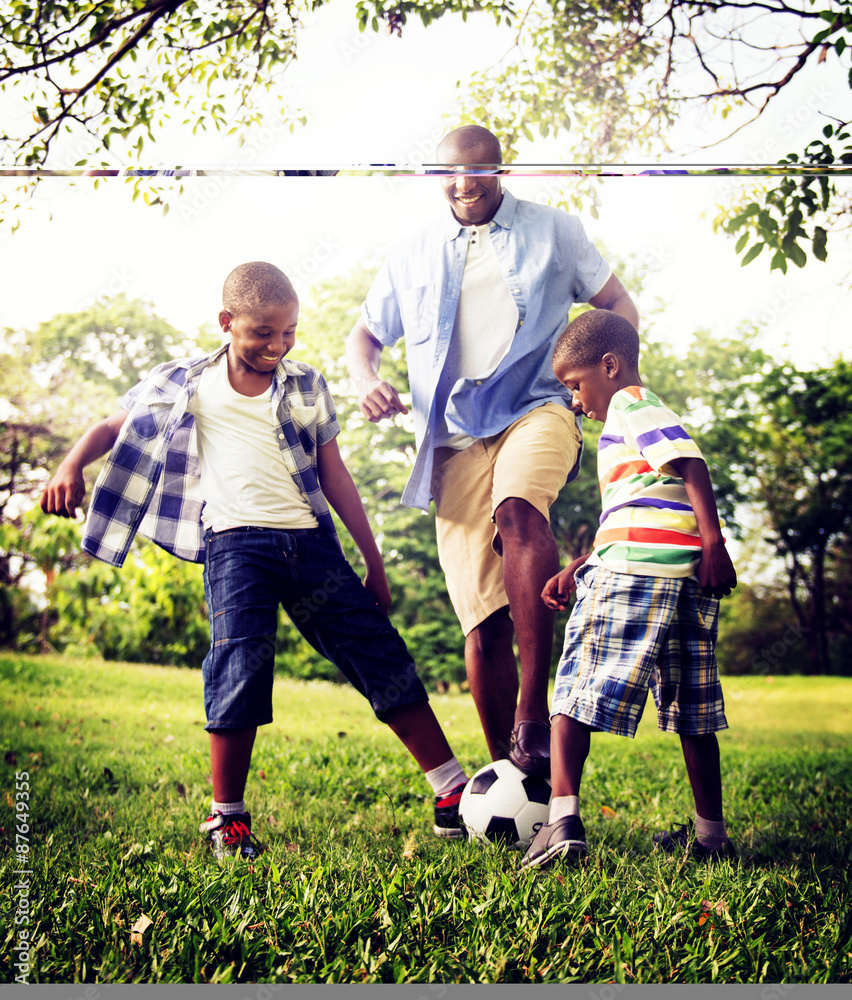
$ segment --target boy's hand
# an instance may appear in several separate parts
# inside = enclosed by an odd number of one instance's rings
[[[86,492],[85,482],[82,471],[64,469],[61,465],[42,494],[40,505],[44,513],[73,518],[76,516],[76,508],[81,504]]]
[[[565,568],[547,582],[541,594],[541,598],[548,608],[555,611],[561,611],[565,609],[572,593],[576,590],[576,584],[574,580],[574,574],[584,564],[588,557],[588,553],[575,559]]]
[[[76,516],[76,508],[82,503],[86,490],[83,471],[90,463],[110,451],[117,439],[129,412],[121,409],[109,417],[103,419],[87,430],[60,464],[41,497],[40,506],[45,513],[72,518]]]
[[[702,556],[698,566],[698,580],[704,594],[719,599],[731,593],[732,589],[737,586],[737,578],[734,566],[723,542],[714,542],[702,547]]]
[[[384,568],[382,566],[381,570],[368,568],[364,581],[365,588],[372,597],[379,608],[387,617],[389,613],[391,602],[391,596]]]

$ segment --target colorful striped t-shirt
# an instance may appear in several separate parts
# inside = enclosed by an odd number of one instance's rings
[[[701,554],[701,543],[695,516],[683,481],[667,463],[679,458],[703,458],[702,454],[677,417],[654,393],[643,387],[632,386],[616,392],[610,403],[598,446],[598,472],[602,496],[602,513],[589,564],[602,564],[615,571],[638,575],[666,577],[693,577]]]

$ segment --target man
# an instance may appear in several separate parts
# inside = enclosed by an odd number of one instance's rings
[[[466,637],[465,660],[468,680],[492,758],[507,757],[528,773],[549,774],[549,719],[547,692],[553,637],[553,614],[539,598],[546,581],[558,571],[559,560],[547,513],[562,486],[577,474],[581,444],[579,424],[570,411],[571,396],[552,374],[553,346],[567,323],[570,306],[579,300],[617,312],[638,326],[638,313],[628,293],[585,234],[578,220],[563,211],[516,199],[501,187],[501,149],[494,134],[476,125],[450,131],[437,148],[441,184],[452,213],[394,248],[376,278],[347,343],[347,362],[358,389],[360,409],[372,422],[407,411],[394,388],[379,377],[381,350],[405,335],[418,454],[402,503],[426,510],[435,498],[439,555],[451,599]],[[512,638],[516,637],[520,661],[520,684]]]

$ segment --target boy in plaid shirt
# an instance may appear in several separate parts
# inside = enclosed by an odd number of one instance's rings
[[[340,455],[336,439],[339,427],[332,398],[322,375],[309,365],[285,357],[294,345],[299,302],[288,277],[270,263],[254,262],[238,266],[226,279],[219,322],[231,341],[207,357],[166,362],[123,397],[120,411],[88,430],[60,465],[40,500],[44,512],[73,517],[85,493],[83,468],[108,451],[112,452],[95,486],[83,538],[84,551],[120,567],[138,530],[180,558],[203,563],[212,644],[202,666],[213,783],[212,814],[202,826],[217,856],[255,857],[259,850],[243,798],[257,726],[271,722],[275,634],[280,603],[309,642],[340,669],[420,764],[436,795],[434,833],[446,837],[462,836],[457,807],[466,777],[446,741],[405,644],[386,617],[391,602],[384,566],[358,493]],[[367,572],[363,585],[344,557],[329,510],[331,503],[363,555]]]
[[[575,560],[547,583],[541,597],[554,610],[564,609],[573,590],[577,592],[557,673],[551,716],[552,799],[549,822],[540,828],[520,865],[525,868],[544,867],[561,856],[574,860],[588,851],[579,808],[580,783],[592,732],[603,731],[633,737],[650,688],[657,704],[659,728],[679,735],[695,803],[696,822],[653,837],[654,847],[669,852],[689,844],[696,858],[734,855],[724,821],[717,731],[727,728],[715,652],[720,598],[736,586],[736,574],[725,546],[708,471],[701,453],[676,416],[641,381],[638,373],[639,337],[631,323],[613,312],[598,310],[580,315],[563,333],[554,351],[553,370],[573,395],[573,409],[603,424],[597,455],[603,510],[592,551]]]

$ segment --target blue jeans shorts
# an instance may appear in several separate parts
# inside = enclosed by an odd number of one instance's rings
[[[202,666],[207,730],[253,727],[271,722],[275,641],[280,603],[304,638],[336,667],[369,702],[378,719],[397,707],[429,700],[405,643],[376,604],[344,556],[336,538],[318,529],[279,530],[264,528],[237,528],[206,534],[205,593],[209,611],[211,646]]]
[[[718,631],[719,600],[703,595],[696,580],[640,576],[615,572],[602,565],[584,566],[575,574],[577,600],[566,627],[564,650],[557,671],[551,715],[563,714],[595,729],[633,738],[650,689],[657,708],[659,729],[687,736],[704,735],[727,728],[722,691],[714,650]]]

